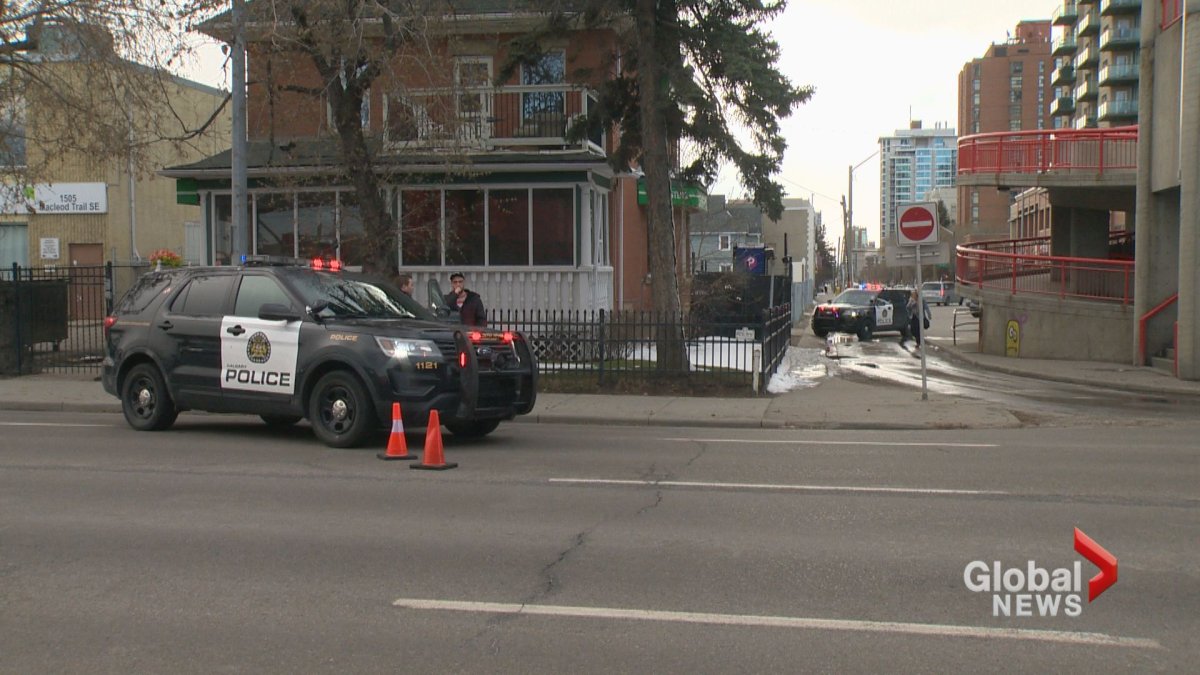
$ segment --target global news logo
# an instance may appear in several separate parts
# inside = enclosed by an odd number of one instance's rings
[[[1031,560],[1023,566],[1006,567],[999,561],[988,562],[977,560],[966,564],[963,575],[965,585],[971,592],[992,594],[992,613],[994,617],[1054,617],[1060,614],[1069,617],[1078,617],[1082,613],[1083,573],[1081,561],[1075,561],[1071,566],[1048,569]],[[1087,582],[1087,595],[1089,604],[1116,582],[1118,577],[1117,558],[1076,527],[1074,533],[1074,550],[1101,570]]]

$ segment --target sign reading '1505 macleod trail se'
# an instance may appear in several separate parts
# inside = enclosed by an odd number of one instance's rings
[[[221,331],[222,376],[221,385],[222,389],[243,390],[269,393],[294,394],[299,334],[301,322],[268,321],[254,318],[225,316],[222,322]]]

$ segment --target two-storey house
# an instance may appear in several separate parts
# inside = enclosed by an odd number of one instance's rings
[[[634,309],[649,306],[646,215],[638,203],[638,174],[616,174],[607,162],[616,145],[615,129],[568,141],[567,126],[597,102],[596,88],[619,68],[619,36],[614,29],[576,29],[542,44],[549,47],[535,60],[523,62],[507,77],[499,77],[512,39],[538,27],[545,19],[533,3],[479,0],[425,34],[420,49],[397,50],[371,87],[362,105],[361,120],[387,206],[396,221],[395,254],[399,269],[414,276],[420,290],[431,277],[445,286],[450,272],[462,272],[491,309]],[[345,173],[327,103],[313,92],[328,86],[306,54],[279,48],[250,2],[247,29],[248,204],[252,253],[297,256],[337,256],[349,269],[364,264],[366,247],[392,244],[367,240],[355,190]],[[231,153],[225,152],[165,172],[201,202],[212,261],[227,261],[231,252]],[[214,19],[205,30],[228,41],[223,22]],[[686,262],[686,240],[681,240],[678,258]],[[373,39],[385,40],[381,27]]]

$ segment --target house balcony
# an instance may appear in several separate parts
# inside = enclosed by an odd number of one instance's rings
[[[1051,86],[1061,86],[1073,84],[1075,80],[1075,73],[1073,64],[1067,63],[1053,70],[1051,77]]]
[[[1139,81],[1140,68],[1138,64],[1134,63],[1132,64],[1122,64],[1106,66],[1100,69],[1098,76],[1098,82],[1100,86],[1111,86],[1115,85],[1135,83]]]
[[[1105,52],[1122,51],[1136,49],[1140,46],[1140,28],[1112,28],[1101,33],[1100,40],[1100,50]]]
[[[1094,78],[1085,78],[1076,87],[1074,91],[1074,96],[1077,101],[1086,101],[1095,100],[1099,92],[1098,87]]]
[[[1097,113],[1097,119],[1100,121],[1106,121],[1112,123],[1124,124],[1132,121],[1136,121],[1138,114],[1138,104],[1137,100],[1121,100],[1117,101],[1108,101],[1100,104]]]
[[[1074,35],[1064,35],[1053,42],[1052,53],[1055,56],[1061,56],[1073,54],[1076,50],[1077,42]]]
[[[1100,13],[1104,16],[1111,16],[1121,14],[1130,14],[1140,12],[1142,3],[1141,0],[1100,0]]]
[[[582,140],[567,142],[567,130],[574,121],[585,115],[598,99],[596,92],[574,85],[560,84],[492,87],[472,87],[408,90],[390,95],[385,103],[385,145],[389,151],[456,148],[467,150],[517,149],[544,150],[549,149],[586,150],[603,155],[604,135],[597,132]]]
[[[1072,115],[1075,110],[1075,99],[1069,96],[1057,97],[1050,105],[1050,116],[1065,116]]]
[[[1087,36],[1094,35],[1099,32],[1101,22],[1099,14],[1094,11],[1089,11],[1081,14],[1080,18],[1076,24],[1076,34],[1079,36]]]
[[[1074,126],[1076,130],[1092,129],[1097,128],[1097,117],[1093,115],[1085,115],[1087,114],[1079,116],[1075,121]]]
[[[1089,45],[1088,47],[1080,51],[1075,57],[1073,64],[1076,70],[1081,70],[1094,68],[1098,63],[1098,52],[1094,46]]]
[[[1064,0],[1052,11],[1052,24],[1058,26],[1069,26],[1073,24],[1077,17],[1077,5],[1075,0]]]

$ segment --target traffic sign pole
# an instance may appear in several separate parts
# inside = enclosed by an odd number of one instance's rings
[[[917,326],[921,336],[918,346],[920,351],[922,392],[921,398],[924,402],[928,400],[927,387],[926,352],[925,344],[928,337],[924,324],[924,300],[921,291],[922,283],[921,245],[915,245],[916,258],[916,290],[918,302],[917,307]]]

